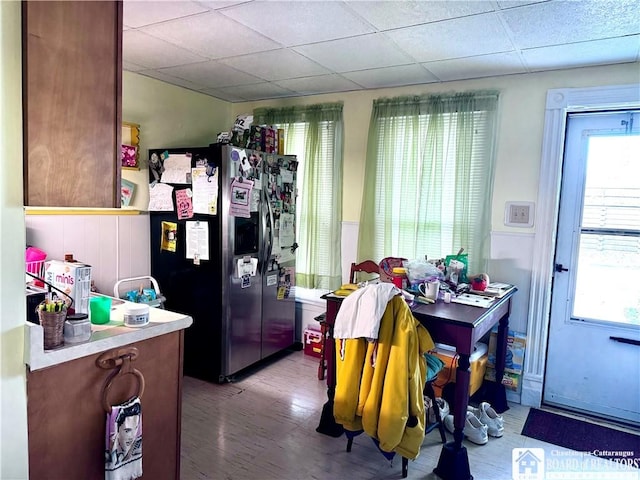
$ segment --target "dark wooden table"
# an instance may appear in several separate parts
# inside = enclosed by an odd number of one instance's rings
[[[483,308],[454,303],[447,304],[441,301],[430,305],[420,304],[412,310],[413,314],[427,329],[435,342],[456,346],[458,357],[454,403],[454,441],[444,445],[434,472],[444,480],[474,480],[470,472],[467,450],[462,444],[469,394],[470,370],[469,356],[473,353],[474,345],[497,324],[498,330],[496,353],[496,382],[484,381],[485,397],[499,414],[508,409],[505,389],[501,382],[503,376],[511,299],[516,289],[502,298],[498,299],[488,308]],[[328,401],[324,406],[319,426],[315,431],[336,437],[342,434],[342,426],[336,423],[333,417],[333,403],[335,392],[335,343],[332,335],[334,322],[343,298],[328,294],[322,297],[327,301],[326,323],[327,327],[327,335],[324,347],[327,361],[327,389]]]

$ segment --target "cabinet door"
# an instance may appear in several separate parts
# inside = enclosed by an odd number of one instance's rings
[[[95,365],[100,353],[27,374],[28,443],[29,447],[29,479],[34,480],[83,480],[104,478],[104,461],[106,413],[102,405],[103,389],[111,372]],[[183,340],[183,331],[178,331],[129,345],[138,348],[138,358],[132,365],[144,375],[145,389],[141,398],[143,433],[143,478],[154,480],[175,480],[179,478]],[[134,375],[124,375],[114,382],[108,396],[109,404],[117,404],[125,401],[137,392],[138,385]]]
[[[23,1],[23,48],[24,180],[25,206],[79,207],[120,207],[121,86],[122,72],[122,3],[109,1]]]

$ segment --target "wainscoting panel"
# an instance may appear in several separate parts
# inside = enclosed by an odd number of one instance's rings
[[[34,215],[30,214],[25,216],[26,232],[26,243],[47,252],[47,259],[64,260],[65,254],[72,254],[76,260],[92,266],[92,279],[100,292],[113,296],[113,287],[118,279],[150,274],[149,232],[149,220],[147,214],[133,215]]]

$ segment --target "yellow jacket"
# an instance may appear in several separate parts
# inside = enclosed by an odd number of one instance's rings
[[[423,395],[426,373],[426,364],[424,353],[433,348],[434,344],[428,332],[414,317],[402,296],[396,296],[388,304],[381,322],[378,340],[371,343],[364,338],[336,340],[336,390],[334,402],[334,418],[348,430],[363,430],[379,441],[381,449],[389,452],[394,451],[406,458],[415,459],[419,454],[425,431],[425,413]],[[406,424],[413,416],[418,423],[412,427]]]

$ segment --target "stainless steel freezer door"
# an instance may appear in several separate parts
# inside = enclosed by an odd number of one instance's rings
[[[263,318],[262,331],[262,359],[289,347],[294,343],[295,329],[295,299],[294,290],[291,289],[289,297],[279,300],[277,297],[279,281],[279,272],[277,266],[273,270],[266,273],[263,280],[263,294],[262,305],[263,310],[262,314]],[[282,267],[291,267],[295,264],[293,262],[283,264]]]
[[[223,367],[223,376],[231,375],[257,362],[262,358],[261,351],[262,324],[261,319],[262,299],[262,277],[257,269],[256,275],[244,280],[237,275],[237,262],[242,260],[243,256],[233,256],[233,263],[236,267],[228,279],[229,304],[223,309],[227,315],[227,321],[226,363]]]

